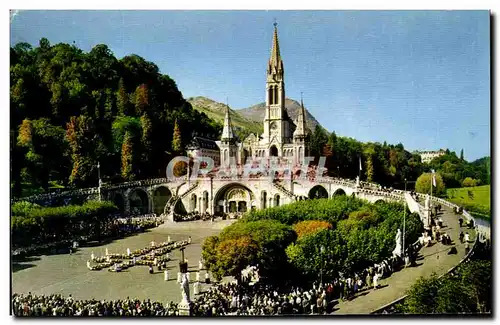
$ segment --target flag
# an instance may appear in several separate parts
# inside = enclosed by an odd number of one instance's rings
[[[361,157],[359,157],[359,170],[362,171],[362,168]]]
[[[432,169],[431,171],[432,173],[432,184],[435,188],[436,186],[436,181],[435,174],[435,170]]]

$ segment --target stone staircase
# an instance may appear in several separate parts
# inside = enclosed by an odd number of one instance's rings
[[[273,181],[273,186],[281,192],[285,194],[288,197],[294,201],[296,201],[298,200],[298,196],[293,194],[292,192],[288,190],[283,186],[281,184],[274,182]]]
[[[176,192],[167,202],[165,206],[164,213],[165,216],[170,215],[168,214],[173,213],[173,209],[179,200],[182,200],[194,190],[198,187],[199,183],[195,181],[195,183],[191,185],[187,191],[180,195],[178,195],[180,187],[185,184],[185,183],[176,188]]]

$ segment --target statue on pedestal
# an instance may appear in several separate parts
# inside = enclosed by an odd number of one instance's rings
[[[178,305],[179,315],[182,316],[190,316],[191,314],[191,307],[189,294],[190,292],[189,286],[189,282],[186,276],[186,274],[182,274],[182,280],[180,288],[181,288],[182,299],[180,303]]]
[[[401,257],[402,253],[402,237],[401,230],[399,229],[397,230],[396,239],[396,246],[392,253],[393,255],[394,256]]]

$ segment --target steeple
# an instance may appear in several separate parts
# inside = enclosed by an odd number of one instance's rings
[[[277,24],[275,21],[274,26],[274,32],[271,52],[271,56],[269,60],[268,70],[267,72],[272,75],[277,74],[282,75],[283,73],[283,62],[281,58],[278,37],[277,28]]]
[[[296,123],[296,129],[293,134],[294,138],[299,137],[303,137],[307,136],[308,132],[308,130],[306,124],[305,109],[303,104],[302,93],[301,94],[301,106],[299,114]]]
[[[231,123],[229,107],[227,103],[226,104],[226,110],[225,114],[224,125],[221,139],[222,141],[226,141],[233,140],[234,138],[233,131]]]

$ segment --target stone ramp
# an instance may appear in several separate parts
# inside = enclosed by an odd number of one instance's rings
[[[222,229],[235,222],[236,219],[232,220],[217,220],[213,222],[209,221],[200,221],[202,220],[190,221],[176,222],[168,220],[158,227],[163,229],[165,228],[175,230],[181,229],[186,230],[194,229],[192,230],[207,229]]]
[[[463,227],[460,229],[458,221],[459,216],[455,215],[451,208],[444,207],[442,217],[444,225],[442,231],[446,232],[451,238],[453,245],[444,245],[438,242],[429,247],[425,247],[420,250],[417,262],[417,266],[403,269],[401,271],[394,273],[388,278],[383,279],[379,281],[381,288],[376,290],[372,288],[358,293],[356,297],[350,301],[340,301],[334,308],[334,314],[369,314],[377,309],[398,299],[405,295],[407,290],[413,285],[418,278],[423,277],[428,277],[435,273],[439,276],[446,273],[450,269],[458,264],[465,256],[465,244],[461,244],[459,240],[460,230],[469,233],[471,242],[469,247],[472,248],[476,234],[474,229],[470,229]],[[449,249],[454,246],[457,248],[458,254],[448,255]]]

